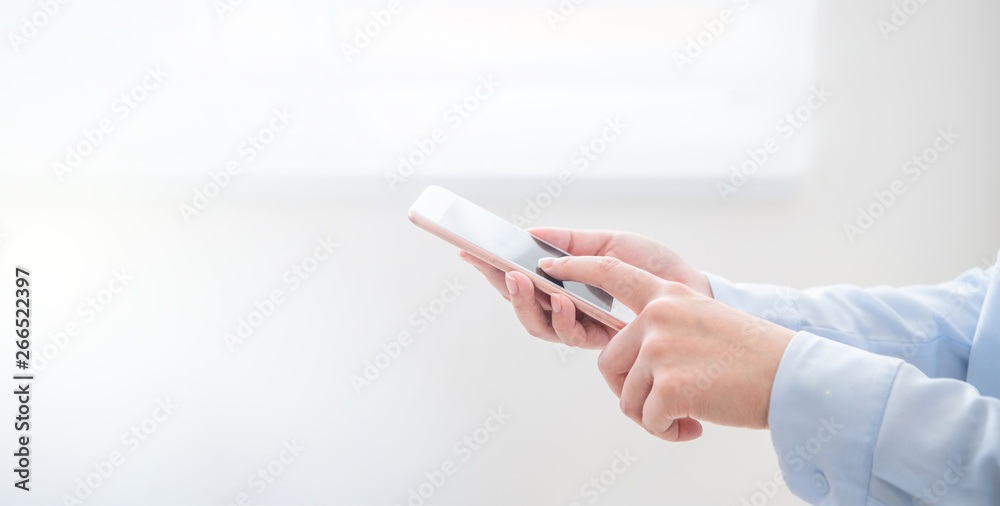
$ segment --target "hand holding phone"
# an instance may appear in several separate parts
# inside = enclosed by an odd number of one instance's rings
[[[569,298],[573,303],[576,309],[614,330],[619,330],[632,321],[636,314],[601,289],[580,283],[553,279],[538,267],[538,260],[547,257],[570,256],[567,252],[535,236],[470,202],[440,187],[432,186],[427,188],[410,209],[409,218],[417,225],[466,251],[486,265],[491,265],[504,272],[515,271],[528,278],[536,288],[548,294],[557,293]]]

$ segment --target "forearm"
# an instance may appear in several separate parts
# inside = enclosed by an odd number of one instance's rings
[[[716,298],[733,307],[774,322],[796,331],[804,331],[878,354],[900,358],[916,366],[929,376],[964,379],[971,342],[978,320],[989,276],[986,271],[974,269],[953,281],[932,286],[917,286],[902,288],[881,287],[866,289],[854,286],[842,285],[801,290],[778,286],[757,284],[735,284],[715,275],[707,274]]]
[[[949,379],[931,379],[899,360],[870,353],[800,332],[786,350],[774,382],[769,415],[772,438],[791,491],[813,504],[997,504],[1000,499],[1000,401],[980,395],[969,384]]]

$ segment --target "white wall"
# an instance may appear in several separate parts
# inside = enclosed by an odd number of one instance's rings
[[[348,193],[336,178],[300,181],[243,178],[187,226],[176,210],[198,181],[170,179],[101,180],[82,174],[68,184],[5,181],[0,190],[0,269],[32,268],[36,354],[69,322],[83,327],[38,374],[33,409],[34,491],[28,496],[3,486],[0,503],[59,503],[110,451],[123,451],[126,460],[94,493],[87,504],[165,503],[222,504],[246,490],[255,504],[402,504],[429,472],[451,459],[458,469],[427,504],[589,504],[580,487],[609,467],[621,449],[639,458],[597,504],[740,504],[769,481],[778,467],[767,433],[708,426],[700,441],[677,445],[655,440],[625,418],[596,370],[593,351],[561,357],[555,346],[527,337],[501,299],[452,250],[406,222],[405,210],[421,189],[413,180],[391,195],[381,186]],[[813,166],[791,191],[772,196],[751,187],[725,202],[711,192],[659,189],[595,196],[584,184],[569,188],[537,221],[545,225],[633,230],[668,243],[698,266],[737,280],[808,286],[844,282],[866,285],[937,282],[994,256],[1000,244],[1000,142],[1000,64],[996,26],[1000,5],[986,0],[928,3],[886,43],[875,24],[890,14],[892,2],[851,0],[821,4],[818,81],[836,94],[809,124],[817,141]],[[915,181],[875,225],[852,244],[842,227],[900,174],[905,161],[931,144],[939,127],[953,127],[962,137],[926,175]],[[288,300],[232,355],[221,337],[274,288],[284,289]],[[357,395],[348,381],[400,331],[414,332],[414,341],[371,386]],[[483,205],[505,216],[521,211],[539,182],[468,189]],[[336,254],[293,292],[281,274],[312,252],[317,238],[329,235],[341,244]],[[283,443],[295,439],[305,450],[261,495],[248,485],[247,477],[279,456]],[[432,302],[451,278],[468,287],[423,333],[411,326],[410,313]],[[76,310],[124,267],[135,280],[89,323]],[[500,408],[512,417],[466,462],[452,447]],[[153,413],[159,398],[181,406],[133,452],[121,435]],[[800,504],[782,487],[768,504]],[[13,452],[10,427],[0,439],[2,453]],[[0,411],[12,414],[11,395],[1,395]],[[2,307],[12,307],[11,289],[3,289]],[[723,146],[738,160],[746,146]]]

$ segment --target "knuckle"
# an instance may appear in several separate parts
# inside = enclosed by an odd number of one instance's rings
[[[640,346],[639,355],[654,360],[654,363],[659,362],[659,358],[668,355],[670,350],[669,339],[663,334],[655,334],[644,340]]]
[[[624,397],[620,403],[620,408],[623,413],[628,417],[634,420],[641,420],[642,416],[642,406],[637,403],[633,402],[627,402]]]
[[[651,435],[666,441],[676,441],[676,432],[671,431],[673,424],[677,422],[664,416],[661,416],[644,423],[644,427],[650,435]]]
[[[613,372],[614,358],[612,354],[613,353],[609,353],[610,347],[606,347],[599,355],[597,361],[598,370],[603,374],[609,374]]]
[[[676,314],[678,309],[675,301],[665,297],[657,297],[648,304],[645,309],[649,311],[650,315],[661,319]]]
[[[659,437],[663,431],[662,427],[658,427],[657,419],[661,417],[653,413],[645,412],[643,415],[641,426],[650,434]]]
[[[663,286],[663,292],[665,295],[676,296],[683,296],[688,294],[690,290],[687,286],[682,283],[674,281],[666,281]]]
[[[534,327],[525,327],[529,335],[536,338],[543,339],[545,338],[546,334],[542,331]]]
[[[643,428],[652,435],[659,437],[664,431],[663,422],[668,420],[662,403],[656,403],[643,409],[641,421]],[[658,396],[659,394],[655,388],[651,391],[651,396]]]
[[[574,338],[568,338],[561,336],[556,335],[565,346],[572,348],[581,348],[581,343]]]

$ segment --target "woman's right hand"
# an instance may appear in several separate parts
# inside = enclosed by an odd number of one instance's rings
[[[602,349],[617,332],[577,311],[572,301],[563,294],[548,295],[536,289],[530,278],[522,273],[514,271],[506,273],[466,252],[461,252],[460,256],[479,270],[504,298],[510,301],[518,318],[530,335],[550,341],[583,348]],[[671,249],[653,240],[636,234],[610,231],[590,231],[549,228],[535,228],[527,232],[575,256],[604,256],[613,257],[669,281],[681,283],[706,296],[712,297],[711,288],[706,277],[684,261]]]

